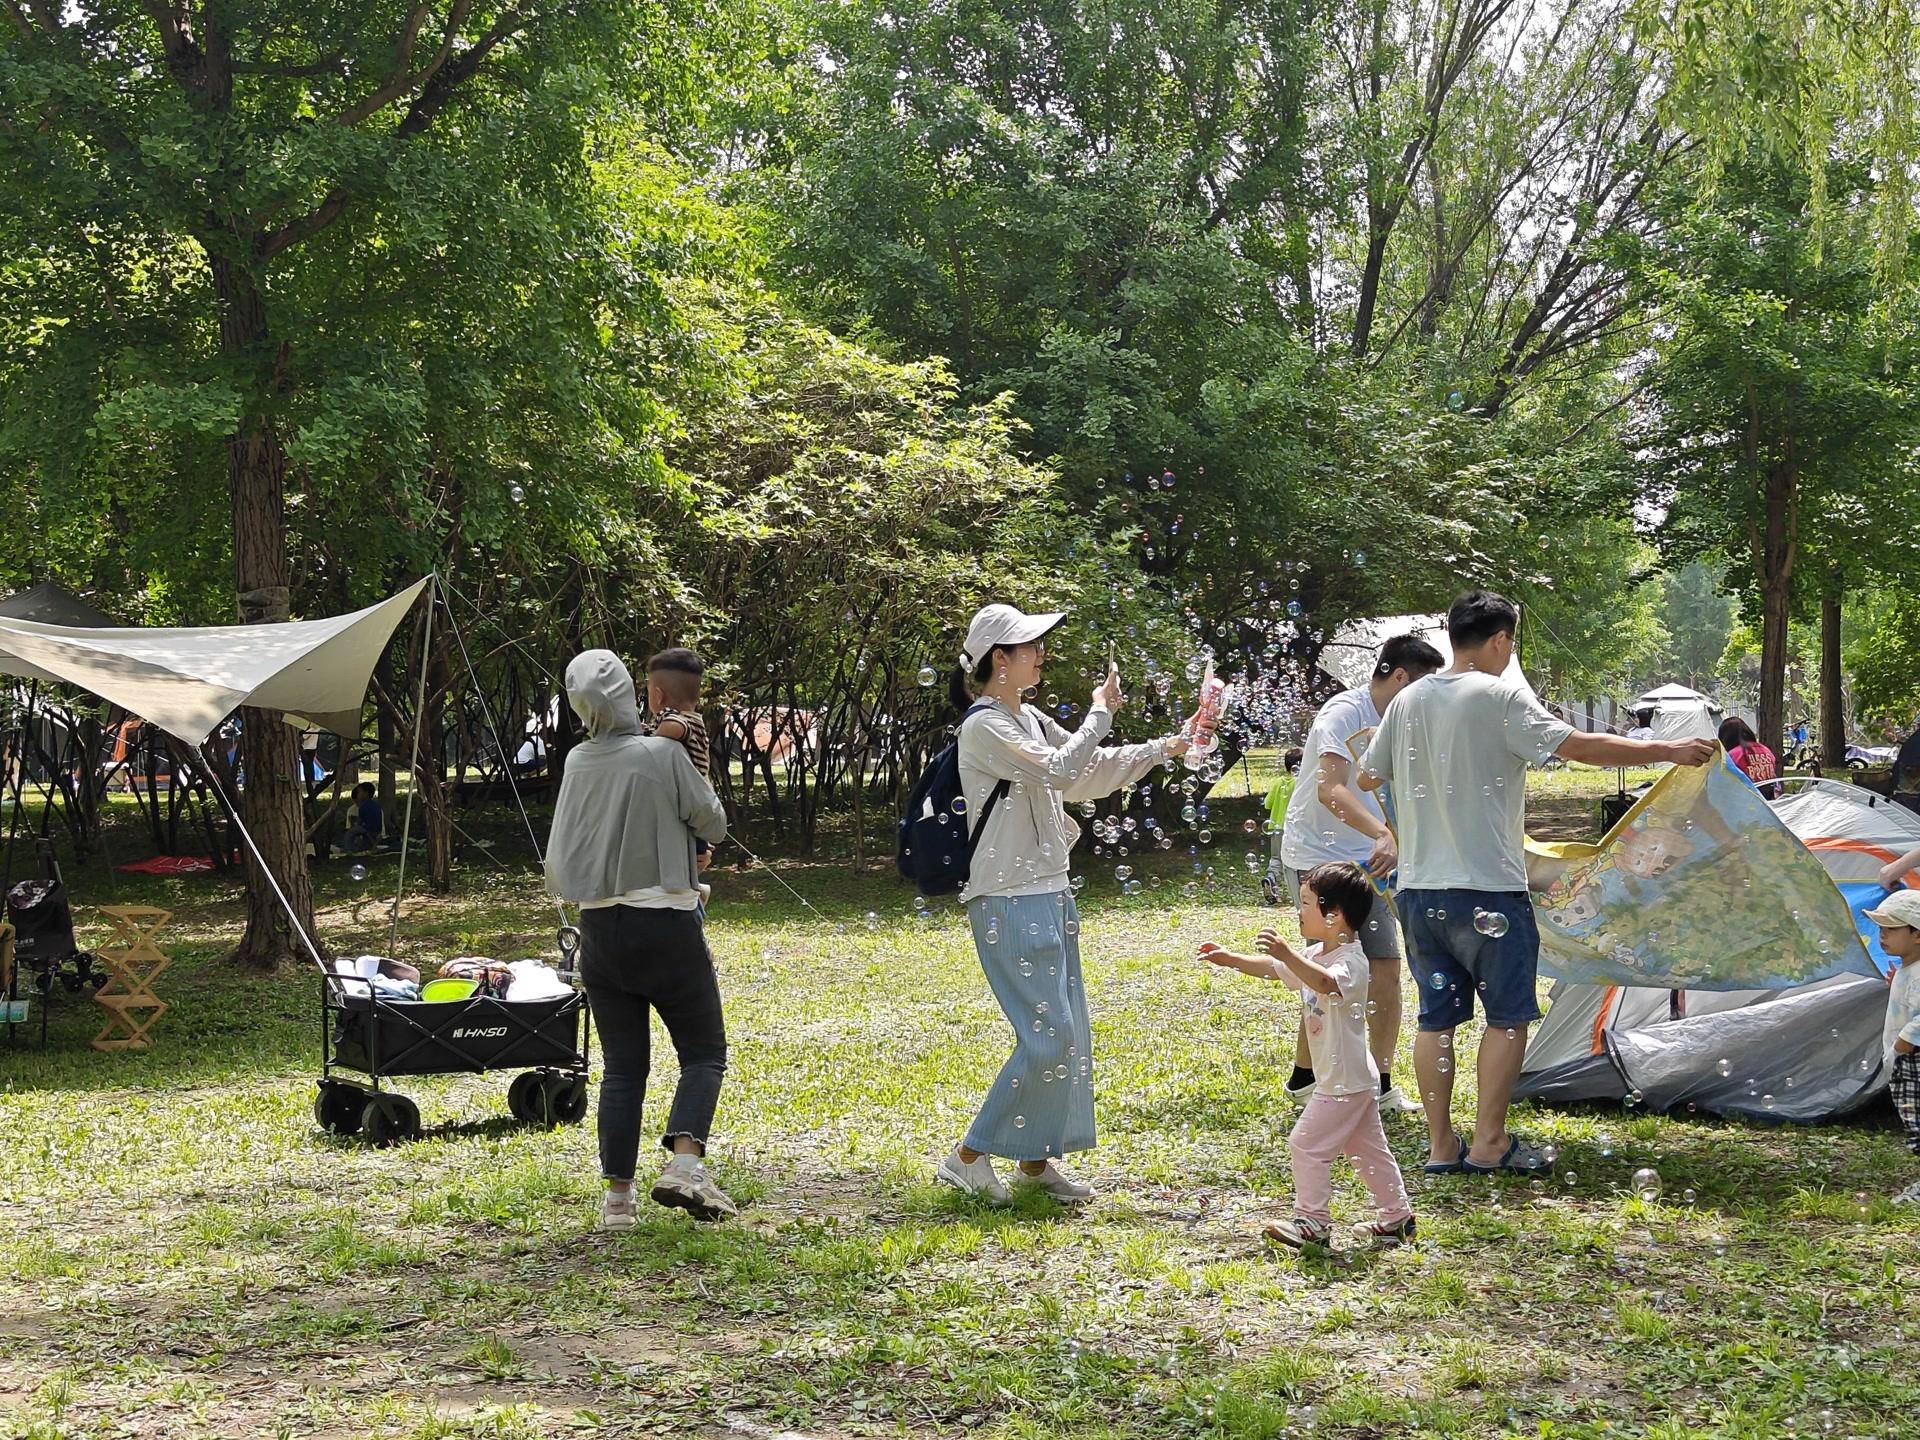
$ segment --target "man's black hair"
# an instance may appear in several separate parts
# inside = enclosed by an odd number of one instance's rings
[[[1516,631],[1519,617],[1517,606],[1503,596],[1484,590],[1474,590],[1462,594],[1453,602],[1448,612],[1447,627],[1449,638],[1455,649],[1476,648],[1499,634],[1513,635]]]
[[[1344,918],[1348,928],[1357,933],[1371,914],[1375,893],[1365,871],[1356,862],[1337,861],[1319,864],[1302,876],[1302,886],[1312,889],[1322,915],[1330,919],[1336,912]]]
[[[1385,679],[1397,669],[1405,669],[1412,679],[1418,679],[1441,669],[1446,662],[1438,650],[1428,642],[1413,635],[1403,635],[1390,638],[1382,648],[1374,673],[1374,678]]]
[[[362,781],[356,784],[352,791],[352,795],[357,798],[363,790],[372,794],[377,793],[376,788],[371,782]]]

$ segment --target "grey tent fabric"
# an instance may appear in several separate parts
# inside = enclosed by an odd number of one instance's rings
[[[42,582],[0,600],[0,619],[18,619],[59,626],[103,629],[121,627],[123,622],[115,619],[53,582]]]
[[[1685,1012],[1675,1018],[1673,992],[1556,984],[1552,1007],[1537,1039],[1547,1055],[1564,1051],[1569,1039],[1578,1038],[1578,1050],[1565,1060],[1523,1073],[1515,1096],[1552,1102],[1615,1101],[1634,1091],[1650,1109],[1668,1111],[1692,1106],[1703,1112],[1761,1120],[1814,1122],[1840,1116],[1872,1100],[1886,1085],[1880,1037],[1888,997],[1883,981],[1856,976],[1839,976],[1782,992],[1686,992],[1678,999]],[[1602,1047],[1595,1051],[1578,1032],[1599,1029]]]

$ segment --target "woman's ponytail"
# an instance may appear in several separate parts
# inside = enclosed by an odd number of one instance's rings
[[[949,670],[948,681],[949,700],[955,713],[962,713],[968,709],[973,698],[968,688],[965,668],[957,663]]]

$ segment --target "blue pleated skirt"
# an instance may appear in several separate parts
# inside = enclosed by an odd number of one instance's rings
[[[1015,1045],[974,1119],[964,1143],[969,1148],[1007,1159],[1036,1161],[1090,1148],[1095,1144],[1092,1075],[1092,1043],[1078,947],[1079,916],[1070,892],[1064,891],[1036,896],[977,898],[966,906],[977,950],[987,981],[1014,1030]]]

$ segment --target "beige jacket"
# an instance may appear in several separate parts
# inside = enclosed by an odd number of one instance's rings
[[[975,824],[996,785],[1004,778],[1013,783],[988,820],[974,855],[962,900],[1052,893],[1068,888],[1070,851],[1082,832],[1066,813],[1066,803],[1102,798],[1145,776],[1167,759],[1164,740],[1110,748],[1099,745],[1113,725],[1109,710],[1092,708],[1078,730],[1070,734],[1030,704],[1017,715],[997,701],[990,701],[962,723],[959,735],[959,774],[966,805],[965,823]]]

